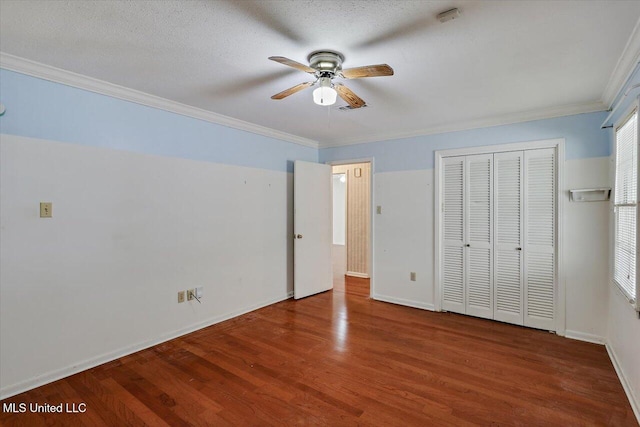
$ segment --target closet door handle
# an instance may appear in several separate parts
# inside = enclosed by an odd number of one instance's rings
[[[521,247],[517,247],[516,250],[520,251],[523,249]]]
[[[470,247],[472,245],[468,244],[465,244],[466,247]]]

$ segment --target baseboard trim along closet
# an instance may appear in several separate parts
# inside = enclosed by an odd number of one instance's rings
[[[401,305],[410,307],[432,311],[435,311],[435,306],[432,304],[411,300],[383,295],[378,294],[374,294],[372,299],[379,301]]]
[[[56,370],[22,382],[17,384],[11,385],[0,390],[0,400],[5,399],[40,386],[53,382],[66,377],[134,353],[204,328],[233,318],[293,297],[293,292],[289,292],[283,296],[266,300],[239,310],[219,316],[216,316],[170,333],[164,334],[157,338],[122,348],[78,363],[68,367]]]

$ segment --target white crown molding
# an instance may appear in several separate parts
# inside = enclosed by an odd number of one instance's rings
[[[76,73],[26,59],[2,52],[0,52],[0,67],[9,70],[104,95],[167,111],[205,121],[248,132],[317,149],[319,145],[317,141],[251,123],[167,99]]]
[[[374,137],[358,137],[327,141],[317,141],[226,116],[111,83],[5,53],[0,51],[0,67],[39,78],[155,108],[225,126],[317,149],[359,144],[364,143],[399,139],[445,133],[517,123],[606,110],[608,106],[600,101],[554,107],[546,109],[515,113],[453,124],[439,126],[408,132],[393,132],[385,134],[378,134]],[[638,25],[633,34],[640,34]],[[635,37],[640,41],[640,37]]]
[[[601,100],[610,109],[613,103],[620,92],[640,61],[640,18],[635,26],[611,75],[608,84],[603,92]]]
[[[362,138],[358,137],[326,142],[320,142],[319,149],[373,142],[393,140],[422,136],[469,130],[539,120],[548,119],[572,115],[603,111],[607,109],[606,105],[599,101],[578,104],[573,104],[537,110],[503,115],[453,124],[445,125],[409,132],[399,132],[383,134],[378,134],[374,137],[368,137]]]

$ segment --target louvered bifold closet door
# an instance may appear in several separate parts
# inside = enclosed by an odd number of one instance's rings
[[[442,300],[443,310],[461,313],[465,313],[465,299],[464,244],[464,157],[452,157],[443,159],[443,181],[442,185],[443,197],[443,239],[442,270],[441,274],[443,295]]]
[[[466,280],[466,314],[487,318],[493,318],[493,252],[492,219],[493,215],[492,196],[493,154],[467,156],[465,160],[465,219]]]
[[[557,227],[556,222],[556,160],[555,149],[540,149],[524,151],[524,204],[525,208],[524,223],[525,240],[524,245],[524,325],[531,327],[555,331],[556,255],[555,251]]]
[[[494,319],[506,322],[523,325],[523,254],[522,250],[524,237],[522,208],[523,204],[523,151],[513,152],[495,153],[494,158],[494,265],[495,272],[494,283]]]

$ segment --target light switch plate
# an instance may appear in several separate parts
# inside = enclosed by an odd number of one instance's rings
[[[52,202],[41,202],[40,205],[40,217],[43,218],[51,218],[52,216]]]

